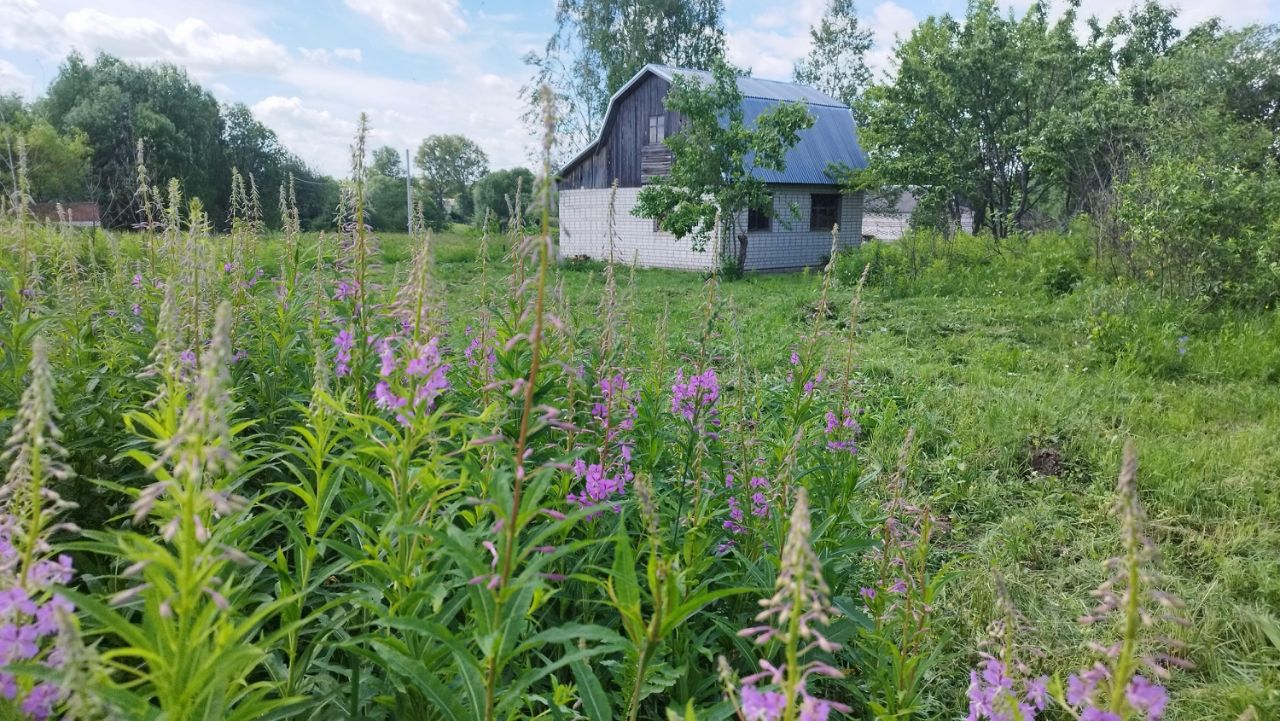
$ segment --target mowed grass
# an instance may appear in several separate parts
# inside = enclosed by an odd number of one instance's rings
[[[1086,275],[1071,292],[1051,294],[1039,280],[1055,254],[1016,249],[981,265],[935,263],[908,283],[871,284],[864,292],[855,348],[866,411],[876,431],[862,443],[872,468],[892,465],[906,428],[916,426],[920,446],[910,472],[912,485],[952,524],[938,558],[957,574],[946,592],[941,625],[956,663],[938,665],[935,688],[960,715],[967,672],[993,610],[993,571],[1002,573],[1032,629],[1026,633],[1060,669],[1088,665],[1090,630],[1075,620],[1093,606],[1090,592],[1107,578],[1101,562],[1118,553],[1118,527],[1109,509],[1124,438],[1136,439],[1141,461],[1139,484],[1149,519],[1148,534],[1160,551],[1161,584],[1184,600],[1190,624],[1180,635],[1196,668],[1173,673],[1171,719],[1233,719],[1253,705],[1260,719],[1280,717],[1280,312],[1207,311]],[[720,285],[715,306],[717,352],[723,364],[738,358],[763,379],[783,377],[788,356],[811,323],[822,279],[815,273],[756,275]],[[705,323],[704,278],[696,274],[618,267],[618,280],[629,307],[625,328],[638,348],[668,347],[670,368],[695,348]],[[474,320],[479,292],[476,236],[468,231],[436,235],[437,274],[450,321],[460,327]],[[567,320],[594,318],[603,282],[602,266],[559,268],[552,310]],[[832,302],[837,327],[846,324],[855,259],[847,261]],[[387,277],[409,256],[404,237],[381,239]],[[1118,321],[1125,351],[1108,353]],[[1079,241],[1056,239],[1055,251]]]

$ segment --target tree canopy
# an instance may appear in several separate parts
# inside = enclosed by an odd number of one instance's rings
[[[278,222],[278,203],[272,202],[277,191],[293,175],[301,219],[308,225],[329,222],[338,196],[335,182],[313,171],[283,146],[275,132],[260,123],[245,104],[222,105],[177,65],[135,65],[101,53],[90,63],[75,51],[66,58],[45,97],[28,106],[15,97],[0,103],[0,127],[11,146],[20,131],[27,145],[33,194],[37,200],[97,200],[105,225],[128,226],[140,220],[136,190],[139,140],[150,179],[159,184],[177,177],[189,197],[199,197],[213,218],[225,217],[230,205],[232,168],[253,181],[263,196],[263,212],[269,224]]]
[[[872,74],[866,62],[866,56],[872,46],[872,32],[859,23],[854,0],[829,0],[824,14],[818,24],[810,29],[811,48],[807,56],[796,63],[793,74],[796,82],[811,86],[838,99],[855,110],[855,118],[861,123],[859,109],[861,96],[871,82]]]
[[[483,223],[487,217],[491,223],[496,223],[500,226],[506,226],[510,218],[517,192],[526,199],[533,196],[535,188],[535,176],[528,168],[518,167],[511,169],[494,171],[487,174],[475,183],[473,190],[474,206],[474,221],[479,224]]]
[[[447,201],[456,201],[459,218],[469,218],[471,210],[471,186],[488,171],[488,156],[475,142],[464,136],[454,134],[430,135],[423,140],[417,151],[415,165],[422,173],[426,191],[440,208],[447,208]]]

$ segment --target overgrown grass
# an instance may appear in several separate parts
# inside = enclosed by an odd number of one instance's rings
[[[960,238],[950,258],[939,257],[912,268],[901,248],[865,248],[840,260],[845,279],[856,278],[864,264],[893,254],[897,269],[875,268],[864,299],[857,355],[866,407],[878,430],[861,448],[879,467],[891,466],[906,427],[917,426],[922,447],[911,472],[954,524],[939,544],[964,573],[947,591],[944,615],[958,651],[973,653],[994,605],[990,571],[1001,570],[1049,655],[1083,664],[1088,631],[1075,621],[1092,605],[1082,592],[1105,580],[1100,562],[1113,554],[1119,541],[1109,510],[1123,438],[1134,437],[1141,451],[1140,487],[1172,589],[1188,603],[1195,670],[1174,676],[1175,719],[1233,718],[1253,704],[1263,719],[1280,711],[1280,479],[1280,312],[1209,311],[1101,276],[1092,270],[1085,237],[1045,234],[992,251],[983,240]],[[721,313],[743,332],[749,357],[760,372],[780,370],[813,311],[813,276],[754,275],[723,287]],[[634,291],[646,322],[634,328],[640,339],[649,338],[664,311],[675,321],[697,317],[700,279],[692,274],[640,269]],[[593,273],[564,272],[563,277],[572,305],[589,311],[599,284]],[[955,674],[935,680],[951,687],[957,707],[965,679]],[[1068,288],[1053,287],[1062,276],[1075,278]],[[688,350],[679,332],[672,348]],[[453,280],[465,296],[466,275]]]
[[[1119,541],[1109,510],[1123,439],[1133,437],[1141,452],[1140,486],[1171,589],[1188,603],[1195,670],[1174,676],[1172,719],[1234,718],[1253,704],[1263,719],[1280,713],[1280,428],[1280,312],[1210,310],[1105,276],[1094,269],[1084,232],[1009,241],[997,250],[983,240],[961,236],[948,249],[939,238],[909,238],[905,246],[868,246],[840,258],[839,269],[847,282],[872,263],[858,338],[858,361],[866,412],[876,418],[877,433],[863,442],[862,451],[880,467],[891,467],[906,427],[916,426],[922,449],[911,472],[954,525],[939,545],[964,573],[948,590],[943,611],[957,651],[973,653],[994,603],[990,572],[1000,570],[1049,655],[1084,665],[1089,631],[1075,621],[1092,605],[1084,590],[1104,581],[1101,561],[1113,555]],[[720,313],[728,327],[740,328],[747,358],[759,373],[780,373],[814,312],[813,274],[751,275],[722,287]],[[631,329],[639,344],[651,344],[662,315],[670,317],[672,353],[692,353],[695,334],[683,332],[699,315],[702,279],[693,273],[633,270],[638,321]],[[599,299],[598,267],[559,272],[568,300],[585,325]],[[454,319],[467,318],[473,296],[471,265],[442,263]],[[472,238],[441,236],[440,258],[467,258]],[[955,674],[935,679],[949,687],[958,709],[965,677]],[[831,304],[843,310],[847,294]]]
[[[928,636],[941,642],[913,705],[913,719],[962,717],[965,685],[994,612],[996,571],[1033,627],[1022,640],[1044,648],[1051,671],[1088,666],[1087,641],[1112,642],[1115,636],[1077,624],[1122,542],[1111,506],[1122,444],[1135,438],[1143,461],[1138,485],[1168,588],[1186,601],[1191,625],[1180,634],[1196,667],[1173,675],[1169,719],[1234,718],[1251,706],[1262,719],[1280,714],[1280,495],[1275,492],[1280,461],[1280,314],[1203,309],[1110,279],[1093,266],[1085,236],[1044,234],[995,248],[980,240],[910,237],[898,246],[868,246],[840,257],[826,297],[819,274],[753,275],[716,287],[695,274],[616,267],[617,297],[607,302],[606,267],[594,263],[554,267],[544,289],[548,340],[534,343],[532,269],[501,260],[511,241],[486,237],[459,226],[433,238],[429,255],[416,237],[384,235],[367,261],[378,313],[367,319],[398,348],[413,349],[392,299],[417,282],[418,322],[439,340],[454,380],[443,414],[400,422],[366,397],[379,359],[356,349],[355,374],[312,384],[334,360],[335,334],[354,323],[354,301],[336,292],[353,268],[331,236],[208,238],[184,248],[171,237],[164,287],[175,289],[194,330],[209,325],[215,300],[236,317],[234,337],[203,368],[231,367],[242,469],[219,477],[227,492],[256,492],[250,524],[222,517],[217,535],[253,558],[244,572],[188,544],[186,561],[245,577],[228,617],[240,618],[259,597],[278,598],[274,621],[294,635],[242,638],[246,676],[261,680],[264,699],[338,717],[432,718],[439,709],[593,718],[584,702],[650,719],[691,700],[713,719],[731,712],[714,679],[714,655],[749,670],[758,653],[736,635],[771,588],[786,526],[781,507],[765,512],[734,552],[715,552],[730,515],[719,494],[686,508],[686,479],[720,488],[727,472],[768,475],[776,504],[789,503],[792,480],[813,492],[814,544],[845,617],[833,625],[849,680],[821,685],[865,719],[893,685],[875,685],[890,662],[870,619],[893,613],[889,576],[873,550],[909,427],[917,445],[903,469],[913,500],[945,516],[950,530],[933,538],[929,567],[952,569],[935,598]],[[46,236],[32,253],[41,291],[29,304],[16,284],[6,283],[0,382],[8,411],[25,388],[26,349],[35,333],[50,337],[70,461],[80,477],[57,486],[82,504],[75,516],[94,542],[73,543],[82,591],[103,596],[132,588],[115,559],[124,540],[168,548],[162,537],[128,525],[128,496],[151,482],[137,461],[176,426],[189,398],[172,392],[154,406],[156,375],[138,375],[163,324],[160,285],[129,280],[144,263],[139,236]],[[621,515],[593,521],[564,496],[581,490],[568,462],[594,453],[591,430],[542,426],[536,448],[545,503],[573,517],[543,526],[560,539],[545,561],[533,549],[499,585],[483,542],[506,539],[504,503],[519,455],[521,393],[494,392],[534,375],[530,349],[546,346],[541,399],[587,429],[597,421],[598,367],[626,373],[635,391],[635,469],[656,498],[658,534],[648,530],[637,484]],[[803,389],[818,365],[842,382],[854,284],[870,263],[852,347],[861,434],[858,458],[828,454],[821,418],[836,391]],[[671,409],[675,369],[718,369],[725,437],[708,436]],[[604,582],[639,581],[634,609],[658,615],[662,593],[698,608],[651,645],[618,617],[633,592]],[[91,633],[138,650],[129,628],[166,628],[172,621],[156,598],[117,616],[93,607]],[[520,623],[526,641],[494,662],[490,622]],[[602,664],[550,673],[573,633],[593,638],[578,650]],[[212,285],[185,286],[187,258],[199,258]],[[139,709],[165,704],[160,684],[139,684]],[[468,346],[494,349],[496,369],[486,371]],[[191,377],[174,361],[163,376],[174,389]],[[879,606],[857,600],[863,583],[880,589]],[[490,700],[448,696],[484,685]],[[193,453],[221,443],[211,436],[190,441]],[[308,253],[318,246],[326,262],[312,274]],[[192,608],[217,606],[192,586]],[[515,517],[541,520],[538,499]],[[247,261],[223,272],[222,254]],[[156,661],[150,674],[184,671]]]

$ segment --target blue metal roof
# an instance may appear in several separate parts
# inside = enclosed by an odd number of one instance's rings
[[[814,121],[811,127],[799,132],[799,141],[786,153],[784,170],[780,171],[752,167],[752,176],[769,183],[798,184],[831,184],[835,182],[826,172],[831,164],[842,164],[851,169],[861,169],[867,167],[867,157],[858,144],[856,128],[850,111],[847,107],[809,104],[808,109]],[[744,121],[748,126],[753,126],[760,115],[777,105],[778,101],[747,97],[743,101]]]
[[[745,98],[751,98],[787,102],[805,102],[811,104],[848,108],[835,98],[812,88],[794,83],[743,76],[738,79],[739,90]],[[695,79],[703,83],[710,83],[714,77],[709,71],[650,64],[640,71],[649,70],[671,83],[676,75]]]
[[[760,115],[781,102],[805,102],[815,124],[799,133],[799,141],[786,155],[785,171],[752,168],[752,175],[768,183],[829,185],[836,182],[825,172],[831,164],[842,164],[854,170],[867,167],[867,157],[858,143],[857,132],[850,109],[838,100],[815,89],[794,83],[762,79],[748,76],[739,78],[738,85],[743,97],[744,122],[751,127]],[[694,78],[701,82],[711,82],[712,74],[707,71],[651,64],[643,68],[611,98],[599,136],[564,167],[569,168],[584,157],[599,143],[612,112],[613,104],[645,74],[651,72],[671,83],[676,75]]]

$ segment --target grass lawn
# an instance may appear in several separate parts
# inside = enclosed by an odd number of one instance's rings
[[[1086,662],[1088,630],[1075,620],[1093,606],[1090,592],[1106,578],[1101,562],[1119,552],[1117,524],[1109,509],[1124,438],[1136,439],[1141,461],[1139,483],[1166,588],[1184,599],[1191,624],[1184,633],[1196,668],[1174,674],[1171,719],[1235,718],[1252,703],[1263,718],[1280,718],[1280,427],[1280,313],[1202,312],[1084,275],[1073,290],[1058,295],[1045,290],[1043,267],[1058,256],[1029,248],[993,262],[937,264],[910,281],[872,283],[864,294],[856,349],[867,413],[877,421],[861,447],[873,468],[891,465],[907,426],[916,426],[921,446],[910,479],[953,524],[940,547],[958,574],[946,593],[943,617],[958,663],[938,665],[938,682],[959,708],[966,670],[993,610],[993,570],[1000,570],[1032,628],[1027,637],[1067,668]],[[753,373],[780,378],[819,297],[820,275],[756,275],[720,286],[716,338],[723,363],[741,355]],[[696,274],[622,268],[619,281],[633,306],[627,320],[636,345],[651,348],[664,317],[672,356],[691,351],[703,325],[704,279]],[[450,320],[463,325],[475,310],[477,240],[455,233],[438,236],[437,260]],[[595,323],[602,268],[561,268],[559,311],[584,329]],[[842,322],[861,259],[841,263],[842,279],[833,304]],[[391,264],[408,256],[401,239],[388,237],[383,252]]]

